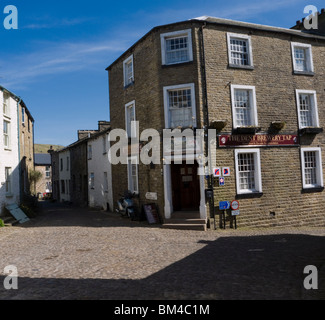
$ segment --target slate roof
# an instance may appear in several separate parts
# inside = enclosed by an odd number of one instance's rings
[[[41,165],[46,166],[51,165],[51,155],[49,154],[34,154],[34,164],[37,165]]]

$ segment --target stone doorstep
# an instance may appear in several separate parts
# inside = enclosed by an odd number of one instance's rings
[[[172,229],[189,230],[206,231],[207,231],[207,229],[206,224],[202,224],[186,223],[167,223],[169,224],[164,224],[163,223],[162,228],[168,229]]]
[[[0,217],[3,221],[5,226],[13,226],[19,223],[20,222],[11,216],[3,216],[5,217]]]

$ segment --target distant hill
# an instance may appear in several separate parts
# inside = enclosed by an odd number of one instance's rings
[[[34,147],[34,152],[37,153],[47,153],[51,146],[52,146],[53,150],[56,150],[54,151],[64,148],[64,146],[57,145],[41,144],[35,144]]]

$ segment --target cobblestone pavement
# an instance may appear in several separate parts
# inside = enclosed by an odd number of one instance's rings
[[[23,225],[0,229],[1,256],[0,261],[0,299],[79,299],[140,300],[231,299],[325,299],[325,228],[271,229],[229,229],[203,232],[199,231],[173,230],[163,229],[158,226],[149,225],[145,222],[130,221],[115,214],[54,204],[46,204],[38,217]],[[3,270],[6,265],[15,265],[18,270],[18,290],[7,290],[3,288],[4,275]],[[305,290],[303,284],[306,275],[303,271],[306,265],[315,265],[318,269],[318,290]]]

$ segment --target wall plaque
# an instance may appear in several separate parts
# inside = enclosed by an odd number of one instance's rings
[[[232,135],[219,135],[218,137],[219,147],[226,147],[249,146],[294,146],[299,145],[299,140],[297,135],[285,134],[278,134],[274,135],[270,134],[260,134],[250,135],[246,134],[240,135],[236,134]]]

